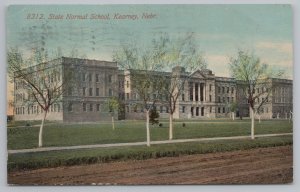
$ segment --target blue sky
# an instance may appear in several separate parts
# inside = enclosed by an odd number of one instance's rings
[[[29,56],[32,47],[42,45],[51,53],[59,47],[65,56],[69,56],[72,49],[77,49],[80,55],[85,55],[90,59],[111,60],[112,52],[118,48],[120,44],[133,39],[141,45],[145,45],[161,32],[165,32],[176,37],[183,35],[188,32],[193,32],[196,38],[195,40],[200,49],[204,54],[210,69],[218,76],[229,76],[228,63],[230,57],[235,55],[238,49],[247,50],[253,52],[265,62],[275,67],[285,69],[287,77],[292,79],[293,67],[292,11],[290,5],[85,5],[58,5],[24,6],[20,5],[9,7],[6,14],[7,26],[7,47],[17,47]],[[94,14],[109,15],[109,20],[76,19],[72,20],[66,19],[67,14],[79,15]],[[128,19],[117,20],[113,19],[115,14],[126,15],[138,15],[139,19],[134,20]],[[43,14],[45,19],[26,19],[29,13]],[[49,14],[63,15],[65,19],[48,19]],[[156,16],[151,19],[141,19],[143,13],[152,14]]]

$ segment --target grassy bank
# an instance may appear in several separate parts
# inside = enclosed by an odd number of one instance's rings
[[[113,143],[136,142],[146,141],[146,136],[145,121],[119,121],[115,123],[116,129],[112,130],[111,124],[109,122],[103,123],[97,123],[89,124],[85,123],[81,124],[70,124],[54,123],[46,125],[44,130],[43,137],[44,145],[45,147],[54,146],[70,146],[79,145],[98,144]],[[229,120],[207,121],[197,120],[199,121],[184,121],[185,125],[183,128],[183,122],[174,122],[174,139],[202,138],[217,137],[235,136],[250,135],[250,120],[239,120],[233,121]],[[20,149],[33,148],[37,147],[38,141],[38,135],[39,127],[33,126],[28,126],[24,127],[12,127],[7,129],[8,145],[8,149]],[[292,126],[294,125],[286,120],[267,120],[256,124],[255,134],[283,133],[292,132]],[[151,127],[151,141],[168,140],[168,122],[163,122],[163,127],[159,127],[155,126]]]
[[[258,138],[254,140],[247,139],[241,140],[214,141],[204,142],[182,143],[172,144],[154,145],[150,147],[143,146],[129,147],[102,148],[94,149],[71,150],[44,152],[20,154],[12,154],[8,156],[8,171],[15,171],[63,166],[67,166],[87,164],[102,163],[115,161],[134,160],[142,160],[151,158],[170,157],[174,157],[182,155],[198,154],[218,152],[238,150],[244,150],[262,147],[270,147],[286,145],[290,145],[293,143],[292,136],[283,136],[279,137],[274,137]]]

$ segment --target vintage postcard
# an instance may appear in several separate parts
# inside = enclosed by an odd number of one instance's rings
[[[6,17],[7,95],[7,179],[9,185],[149,185],[192,184],[285,184],[293,182],[293,67],[292,10],[291,5],[194,5],[174,5],[11,5],[7,7]]]

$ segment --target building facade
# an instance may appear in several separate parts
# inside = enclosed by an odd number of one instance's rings
[[[36,76],[38,82],[46,78],[47,83],[49,87],[54,85],[61,84],[61,89],[65,90],[61,95],[59,99],[50,106],[47,117],[48,120],[54,120],[70,122],[75,121],[96,121],[107,120],[111,118],[110,113],[107,108],[106,105],[107,100],[112,97],[118,97],[118,72],[117,63],[113,62],[93,60],[61,57],[62,58],[32,67],[31,72],[33,76]],[[41,107],[34,100],[30,99],[30,90],[24,81],[21,81],[15,78],[14,95],[14,101],[15,105],[14,116],[15,120],[41,120],[43,115]],[[72,84],[67,84],[62,81],[70,81],[73,79]],[[65,76],[71,71],[73,76],[67,77]],[[38,72],[41,70],[43,71],[42,75]],[[67,85],[69,87],[63,87]]]
[[[52,120],[57,120],[69,122],[76,121],[101,121],[110,119],[110,114],[105,106],[108,99],[113,97],[118,99],[120,103],[120,110],[115,115],[117,119],[141,119],[145,118],[145,110],[143,105],[136,105],[142,101],[132,82],[132,74],[128,71],[119,70],[116,62],[69,58],[65,57],[48,62],[45,66],[48,66],[38,70],[47,70],[50,81],[57,82],[65,81],[64,77],[65,71],[73,71],[76,83],[69,87],[59,100],[50,107],[47,119]],[[182,73],[183,77],[190,76],[185,79],[178,97],[173,117],[177,119],[227,118],[231,116],[232,106],[235,103],[237,107],[234,111],[235,116],[241,116],[245,117],[249,116],[249,107],[248,102],[243,93],[243,82],[237,81],[233,78],[215,76],[212,71],[207,69],[194,71],[191,75],[185,72],[184,68],[178,68],[168,72],[152,72],[159,76],[163,76],[170,79],[174,73]],[[292,80],[282,79],[270,79],[272,90],[266,91],[266,86],[262,84],[257,86],[255,93],[259,95],[256,102],[257,114],[262,118],[289,118],[293,108],[293,101],[292,90],[293,84]],[[24,102],[29,96],[25,85],[16,78],[14,91],[15,105],[14,115],[16,120],[37,120],[42,118],[41,110],[37,103],[28,103]],[[165,95],[156,95],[156,93],[148,93],[152,97],[160,97],[155,106],[161,118],[168,118],[170,109]],[[36,74],[37,78],[41,78],[37,72]],[[263,101],[263,105],[259,106],[257,105]]]

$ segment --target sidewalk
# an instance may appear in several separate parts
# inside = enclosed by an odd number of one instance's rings
[[[8,154],[28,153],[41,152],[51,151],[68,150],[81,149],[102,148],[114,147],[131,146],[139,146],[146,145],[146,142],[135,142],[131,143],[121,143],[105,144],[85,145],[74,146],[54,147],[47,147],[28,149],[12,150],[8,150]],[[166,140],[162,141],[151,141],[150,143],[151,145],[162,144],[180,143],[189,142],[213,141],[218,140],[232,140],[245,139],[249,139],[252,137],[250,136],[234,136],[232,137],[223,137],[205,138],[185,139]],[[289,135],[293,135],[293,133],[281,133],[279,134],[267,134],[255,135],[256,138],[264,137],[281,136]]]

